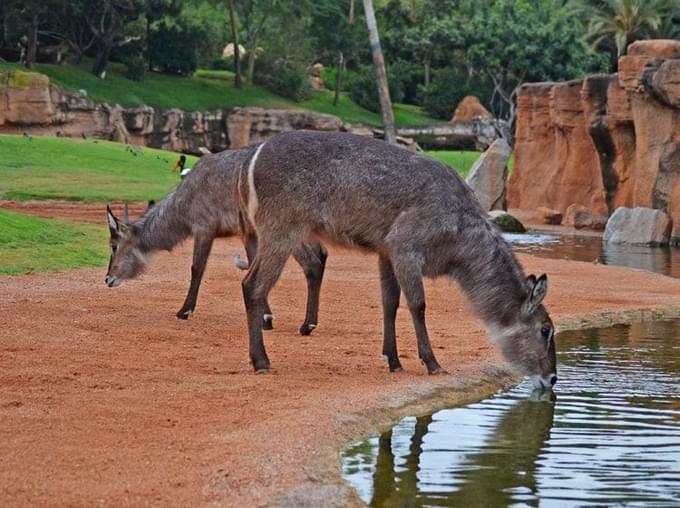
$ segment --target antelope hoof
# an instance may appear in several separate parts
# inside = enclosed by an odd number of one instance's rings
[[[270,372],[270,363],[267,357],[263,358],[265,359],[252,360],[253,367],[256,374],[265,374]]]
[[[191,310],[186,310],[182,309],[176,313],[177,318],[181,320],[186,320],[189,318],[193,311]]]
[[[445,369],[439,366],[431,370],[428,370],[428,374],[431,375],[447,375],[450,373]]]
[[[271,319],[263,319],[263,323],[262,328],[264,330],[271,330],[275,327],[273,327],[273,323]]]
[[[298,333],[302,336],[309,336],[316,327],[318,325],[314,324],[308,324],[304,323],[300,328]]]
[[[255,375],[259,375],[268,374],[271,372],[270,368],[261,368],[255,370]]]
[[[391,373],[395,373],[404,372],[404,370],[402,366],[400,365],[394,367],[390,367],[390,371]]]

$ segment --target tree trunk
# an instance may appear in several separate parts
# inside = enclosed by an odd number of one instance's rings
[[[106,78],[106,74],[111,52],[113,48],[113,40],[108,37],[100,41],[92,71],[94,75],[102,79]]]
[[[350,0],[350,6],[348,18],[349,24],[353,24],[355,16],[355,0]]]
[[[341,87],[342,77],[342,73],[344,69],[345,62],[344,61],[344,55],[341,50],[338,55],[338,62],[336,75],[335,86],[335,91],[333,103],[333,106],[337,106],[339,102]]]
[[[396,144],[396,137],[394,120],[384,60],[380,44],[379,36],[372,0],[363,0],[364,8],[368,26],[371,49],[376,77],[376,83],[380,101],[385,135],[385,140],[389,143]]]
[[[254,70],[256,57],[257,47],[258,34],[256,32],[253,36],[250,47],[247,57],[247,64],[246,83],[253,83]]]
[[[37,45],[39,22],[39,17],[37,12],[33,12],[31,15],[31,20],[28,37],[26,57],[26,68],[33,69],[36,62],[37,52]]]
[[[426,87],[430,84],[431,78],[431,66],[430,61],[428,58],[425,62],[424,77],[424,84]]]
[[[234,69],[235,75],[234,84],[236,88],[241,88],[242,84],[241,74],[240,51],[240,46],[234,6],[233,0],[228,1],[230,15],[230,19],[234,49]]]

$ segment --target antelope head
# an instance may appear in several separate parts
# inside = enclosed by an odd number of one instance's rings
[[[512,324],[492,329],[491,334],[507,360],[524,375],[531,377],[536,388],[551,388],[557,381],[555,344],[554,340],[555,328],[542,302],[547,293],[547,276],[544,274],[538,277],[531,275],[526,278],[526,292],[518,314]]]
[[[135,227],[129,223],[128,208],[126,203],[124,210],[124,218],[122,222],[117,219],[108,205],[107,208],[107,220],[110,232],[110,243],[111,255],[105,282],[108,287],[118,287],[124,280],[138,277],[144,270],[148,262],[147,257],[141,250],[138,232]]]

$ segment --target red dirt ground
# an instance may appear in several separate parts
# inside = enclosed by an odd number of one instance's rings
[[[352,252],[331,250],[322,293],[320,325],[311,337],[297,336],[305,301],[304,277],[297,265],[289,264],[270,299],[275,316],[275,330],[266,333],[266,342],[274,370],[270,375],[254,376],[248,362],[246,328],[239,282],[243,274],[231,265],[231,254],[243,251],[237,240],[219,240],[211,257],[195,315],[187,322],[174,319],[188,286],[191,246],[189,242],[170,254],[160,254],[147,275],[113,290],[104,286],[105,268],[0,278],[0,506],[149,505],[177,506],[334,505],[357,504],[338,475],[337,449],[347,440],[403,413],[407,404],[432,398],[439,407],[447,402],[443,388],[458,388],[460,398],[477,396],[508,380],[495,366],[501,363],[478,320],[471,315],[455,285],[443,279],[427,283],[429,328],[437,357],[452,375],[429,378],[417,360],[414,334],[407,311],[400,310],[397,324],[405,373],[390,374],[380,354],[382,329],[376,258]],[[547,304],[556,322],[573,325],[575,315],[617,314],[637,309],[680,309],[680,280],[629,269],[521,256],[526,271],[549,273],[550,287]],[[465,384],[466,379],[487,378],[486,385]]]

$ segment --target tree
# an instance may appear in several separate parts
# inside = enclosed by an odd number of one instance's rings
[[[140,20],[140,15],[144,12],[145,0],[88,0],[88,10],[84,17],[89,28],[95,36],[96,54],[92,72],[100,78],[104,78],[111,55],[114,48],[123,46],[141,38],[139,30],[133,30],[131,34],[126,30],[131,22]]]
[[[235,76],[234,83],[236,88],[241,88],[242,84],[240,53],[239,31],[238,29],[236,13],[233,0],[228,0],[229,13],[234,49],[234,68]]]
[[[490,0],[472,11],[466,24],[463,44],[465,64],[471,74],[483,74],[493,83],[493,92],[488,101],[498,117],[513,121],[515,116],[515,98],[517,87],[524,82],[575,79],[588,73],[606,70],[606,63],[582,40],[583,26],[566,8],[556,8],[554,0]]]
[[[580,16],[587,24],[586,38],[593,41],[595,46],[604,42],[608,39],[613,39],[615,44],[617,58],[625,54],[627,46],[636,40],[647,38],[654,34],[661,26],[664,19],[670,16],[674,4],[673,0],[572,0],[570,4],[573,12]]]
[[[392,107],[386,73],[384,58],[382,53],[377,25],[372,0],[363,0],[364,8],[369,34],[369,38],[376,78],[376,84],[380,100],[383,121],[385,140],[389,143],[396,144],[396,134]]]

